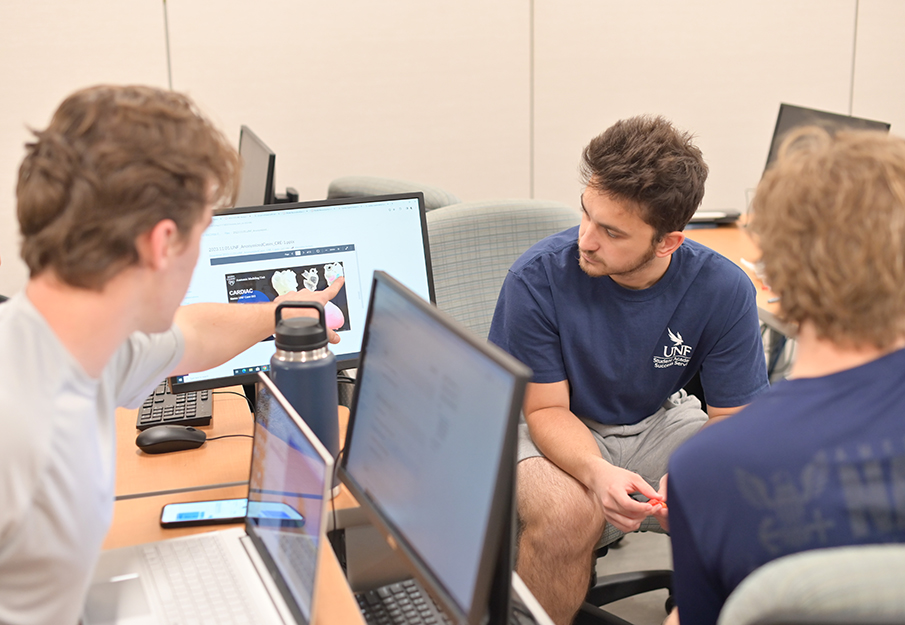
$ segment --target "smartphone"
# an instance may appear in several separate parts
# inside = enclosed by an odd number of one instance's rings
[[[289,505],[285,503],[277,501],[252,501],[248,510],[248,516],[252,518],[254,525],[268,527],[290,528],[297,529],[303,527],[305,523],[305,517],[298,511]]]
[[[247,498],[229,499],[165,504],[161,511],[160,525],[165,528],[172,528],[213,524],[236,523],[244,520],[248,502]]]

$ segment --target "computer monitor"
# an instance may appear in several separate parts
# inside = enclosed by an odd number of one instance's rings
[[[202,239],[199,257],[183,304],[217,302],[237,304],[271,301],[288,290],[323,290],[338,276],[345,276],[345,284],[333,302],[342,314],[342,325],[336,329],[342,341],[329,347],[336,357],[338,369],[357,367],[364,330],[373,272],[378,269],[391,271],[420,296],[433,301],[434,293],[428,245],[423,195],[418,193],[339,199],[226,209],[216,212]],[[254,384],[257,371],[267,371],[276,347],[271,339],[258,343],[221,366],[205,371],[170,378],[173,393],[242,384]]]
[[[815,125],[823,128],[832,134],[841,129],[856,130],[875,130],[888,132],[890,128],[889,123],[865,119],[781,103],[772,139],[765,169],[769,168],[778,156],[778,152],[784,138],[792,129],[804,126]]]
[[[453,622],[481,623],[490,610],[490,623],[507,622],[511,580],[517,423],[530,370],[490,343],[481,340],[384,272],[376,272],[358,376],[339,477],[428,592],[442,605]]]
[[[275,154],[248,126],[242,125],[240,130],[239,147],[239,153],[243,162],[238,195],[235,203],[235,207],[246,207],[273,204],[275,200]]]

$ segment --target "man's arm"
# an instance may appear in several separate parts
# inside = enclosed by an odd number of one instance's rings
[[[566,380],[548,384],[530,383],[527,388],[524,405],[525,418],[533,441],[549,460],[597,494],[603,508],[607,521],[623,531],[634,531],[653,510],[652,505],[634,500],[628,494],[638,492],[648,497],[657,498],[657,493],[643,478],[631,472],[612,465],[602,458],[595,439],[589,429],[569,410],[569,384]]]
[[[195,304],[181,307],[176,312],[175,323],[183,333],[185,341],[185,350],[182,358],[170,375],[176,375],[205,370],[220,365],[256,343],[270,336],[274,331],[275,311],[278,304],[288,301],[316,301],[324,305],[336,296],[344,283],[343,278],[338,278],[329,288],[312,293],[306,289],[285,294],[271,303],[228,304],[214,303]],[[339,341],[338,334],[328,329],[329,342],[335,343]]]
[[[735,414],[744,408],[747,404],[741,406],[722,408],[707,405],[707,413],[709,418],[705,426],[707,426],[725,419]]]

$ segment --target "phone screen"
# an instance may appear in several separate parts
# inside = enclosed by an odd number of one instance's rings
[[[175,503],[163,506],[160,523],[164,527],[173,527],[222,523],[239,522],[245,518],[248,500],[244,498],[232,499]]]

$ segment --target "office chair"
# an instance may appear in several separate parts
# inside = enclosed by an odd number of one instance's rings
[[[627,621],[601,608],[618,600],[665,588],[671,592],[664,605],[664,618],[672,608],[673,604],[671,595],[672,585],[672,571],[667,569],[647,570],[618,573],[597,577],[595,572],[598,559],[605,556],[610,548],[625,535],[619,530],[608,524],[598,547],[592,564],[591,583],[583,604],[573,621],[574,625],[633,625]],[[662,531],[657,522],[652,519],[645,519],[638,531]]]
[[[782,557],[766,564],[751,573],[730,595],[719,616],[718,625],[860,625],[905,624],[905,544],[888,544],[828,548],[802,552]]]
[[[430,211],[447,205],[459,203],[460,199],[453,194],[434,186],[402,180],[381,177],[353,175],[337,178],[329,183],[327,199],[342,198],[349,198],[406,193],[420,191],[424,194],[425,210]],[[340,405],[350,407],[355,383],[354,376],[354,369],[339,377],[338,386],[338,396]]]
[[[510,267],[528,248],[545,237],[576,225],[581,221],[578,210],[558,202],[530,199],[506,200],[485,200],[454,204],[428,212],[426,216],[437,306],[462,323],[482,339],[486,339],[501,287]]]
[[[426,212],[452,204],[459,203],[460,199],[453,194],[434,186],[402,180],[369,176],[345,176],[334,180],[329,184],[327,199],[383,195],[421,191],[424,195]]]

